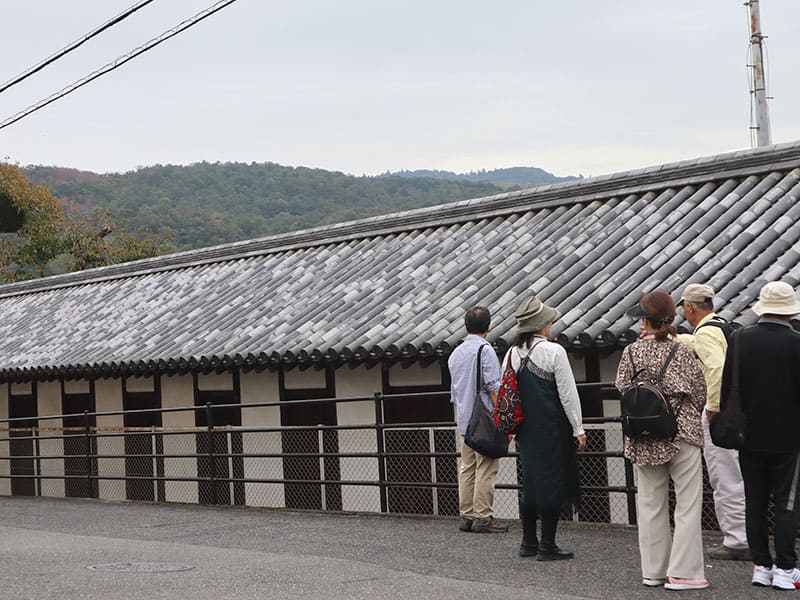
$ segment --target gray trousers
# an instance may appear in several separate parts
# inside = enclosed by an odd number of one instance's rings
[[[703,452],[713,493],[716,517],[723,535],[723,545],[735,549],[744,549],[748,548],[745,519],[745,493],[738,451],[718,447],[713,444],[710,437],[709,425],[705,409],[701,415],[704,434],[704,447]]]

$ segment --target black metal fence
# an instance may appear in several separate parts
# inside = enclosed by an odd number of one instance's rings
[[[0,420],[0,488],[3,494],[84,497],[124,500],[262,506],[317,510],[458,515],[457,478],[459,441],[454,422],[385,423],[384,404],[397,397],[377,394],[367,397],[237,404],[206,404],[202,406],[70,414]],[[618,417],[584,418],[588,441],[587,450],[579,455],[582,484],[582,503],[573,515],[563,515],[574,520],[634,524],[636,520],[633,466],[622,456],[622,435]],[[519,473],[513,444],[509,458],[502,458],[496,488],[495,513],[498,518],[518,518]],[[337,408],[350,404],[349,416],[337,425],[283,426],[285,411],[308,409],[320,403]],[[122,426],[123,420],[136,422],[136,415],[158,414],[159,424],[170,413],[183,413],[195,426]],[[705,528],[717,528],[709,491],[704,510]],[[443,400],[448,393],[402,394],[402,399]],[[580,384],[582,394],[609,388],[609,384]],[[248,425],[218,425],[237,421]],[[344,423],[360,416],[361,422]]]

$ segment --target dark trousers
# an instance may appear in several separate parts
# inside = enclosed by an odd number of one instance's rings
[[[538,542],[536,527],[537,518],[541,520],[541,540],[544,547],[549,549],[555,546],[555,539],[560,513],[559,509],[541,509],[532,504],[520,503],[520,511],[523,529],[523,544],[530,547],[537,546]]]
[[[780,569],[793,569],[797,562],[795,544],[798,528],[798,485],[800,478],[800,453],[759,453],[742,450],[739,454],[742,473],[744,481],[746,508],[746,531],[753,562],[764,567],[771,567],[773,563],[769,545],[767,510],[770,497],[773,501],[775,516],[775,557],[774,564]]]

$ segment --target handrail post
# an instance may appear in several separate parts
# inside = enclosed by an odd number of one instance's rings
[[[84,410],[84,426],[85,448],[86,467],[87,485],[88,483],[87,492],[87,497],[92,498],[93,496],[92,461],[91,448],[91,439],[90,435],[91,433],[89,421],[88,410]]]
[[[382,393],[376,392],[373,397],[375,405],[376,437],[376,447],[377,451],[380,506],[381,513],[388,513],[388,505],[386,479],[385,449],[383,416],[382,405]]]
[[[632,463],[626,458],[624,459],[625,471],[625,483],[627,502],[629,525],[637,525],[636,500],[636,488],[634,482],[634,476]]]
[[[209,473],[209,478],[211,489],[211,501],[214,505],[218,504],[215,457],[214,450],[214,434],[215,436],[213,421],[213,405],[210,401],[205,404],[206,410],[206,414],[208,437],[208,455],[210,472]]]

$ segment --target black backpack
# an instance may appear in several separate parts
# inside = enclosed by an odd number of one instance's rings
[[[635,440],[666,439],[672,439],[677,433],[677,422],[673,409],[662,390],[661,385],[668,366],[677,351],[679,343],[674,342],[656,381],[643,378],[642,374],[645,369],[637,370],[635,366],[631,346],[627,347],[633,373],[631,380],[632,384],[622,392],[621,404],[622,428],[625,436]]]
[[[716,315],[700,326],[697,329],[707,326],[715,327],[721,329],[726,339],[726,341],[729,345],[732,336],[735,331],[741,328],[741,324],[735,322],[731,322],[719,316]]]

